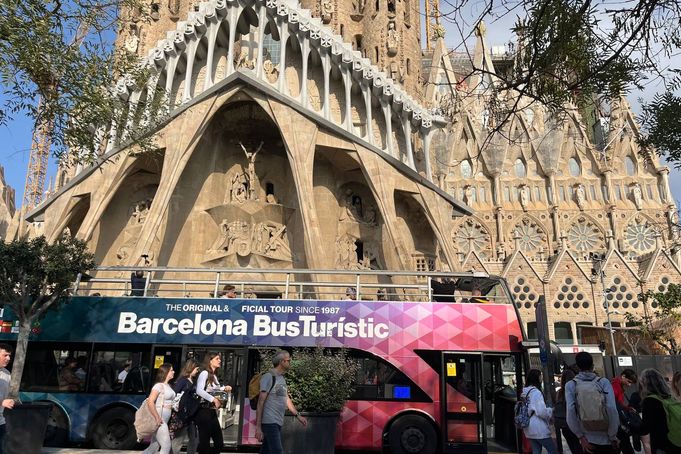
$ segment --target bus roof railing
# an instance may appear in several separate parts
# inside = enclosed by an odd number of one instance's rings
[[[74,286],[73,294],[83,296],[134,296],[176,298],[220,298],[225,286],[233,285],[239,298],[305,299],[336,300],[349,298],[367,300],[377,299],[394,301],[468,301],[472,298],[483,296],[485,301],[499,303],[510,303],[509,294],[505,284],[498,288],[503,279],[480,271],[458,272],[367,270],[214,268],[100,266],[88,273],[79,276]],[[448,285],[446,293],[438,293],[434,291],[434,281]],[[140,270],[144,278],[137,278],[137,283],[133,285],[132,275]],[[479,294],[472,295],[475,288]]]

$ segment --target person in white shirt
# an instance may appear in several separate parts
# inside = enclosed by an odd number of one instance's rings
[[[6,368],[10,361],[12,350],[9,345],[2,343],[0,346],[0,454],[4,451],[4,441],[6,433],[6,427],[4,415],[4,409],[7,408],[11,409],[14,407],[15,401],[8,398],[9,391],[10,375],[9,371]]]
[[[172,405],[175,393],[171,386],[167,383],[174,378],[173,366],[168,363],[164,363],[159,367],[156,378],[156,383],[153,387],[147,401],[151,414],[155,417],[158,425],[156,432],[152,435],[151,444],[145,450],[143,454],[150,454],[158,452],[162,454],[169,454],[172,447],[170,435],[167,423],[170,418],[172,411]]]
[[[228,385],[224,386],[220,385],[216,374],[221,365],[221,358],[218,352],[208,352],[204,358],[202,371],[198,376],[196,388],[196,392],[202,399],[201,406],[196,415],[194,420],[198,429],[199,437],[198,454],[220,453],[224,446],[222,431],[218,421],[217,410],[222,406],[222,402],[216,397],[211,394],[218,392],[231,392],[232,387]],[[210,442],[212,438],[213,446],[211,451]]]
[[[119,385],[123,385],[128,374],[131,368],[131,364],[128,360],[128,362],[126,362],[124,367],[119,373],[117,377],[117,381]]]
[[[542,383],[542,371],[535,369],[528,370],[525,386],[521,395],[528,403],[528,412],[530,416],[530,421],[528,426],[523,429],[525,437],[530,441],[533,454],[542,454],[542,448],[546,448],[548,454],[556,454],[557,450],[556,445],[552,437],[552,431],[550,423],[553,412],[552,408],[546,407],[543,393],[541,389]]]

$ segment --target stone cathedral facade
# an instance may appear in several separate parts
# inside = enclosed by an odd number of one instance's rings
[[[613,103],[599,144],[576,109],[564,118],[552,118],[531,104],[503,129],[495,128],[488,88],[494,79],[494,59],[479,28],[474,60],[492,74],[484,78],[468,77],[440,39],[433,54],[422,57],[419,4],[412,0],[256,0],[152,0],[147,11],[125,11],[117,45],[141,57],[154,76],[147,87],[136,87],[123,77],[116,90],[128,104],[130,121],[102,145],[102,161],[91,168],[61,169],[55,193],[28,215],[53,241],[66,230],[89,243],[100,264],[137,266],[143,256],[156,265],[186,267],[449,270],[479,270],[507,277],[528,331],[533,333],[533,308],[540,294],[546,295],[552,335],[561,343],[578,344],[578,324],[604,325],[603,286],[607,287],[612,319],[623,326],[625,312],[647,310],[637,300],[638,292],[662,288],[681,279],[677,250],[676,207],[669,190],[668,171],[654,156],[642,156],[636,145],[637,124],[625,99]],[[138,103],[161,91],[170,115],[156,130],[159,154],[138,156],[127,136],[138,120]],[[604,271],[604,286],[591,269],[600,266]]]

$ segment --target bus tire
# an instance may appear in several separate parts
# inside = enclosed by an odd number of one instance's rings
[[[134,448],[137,443],[137,435],[134,426],[134,412],[130,409],[119,407],[115,407],[105,411],[96,418],[93,424],[92,435],[92,440],[95,447],[99,449],[126,450]]]
[[[54,403],[51,403],[51,409],[44,440],[44,446],[51,447],[65,447],[69,439],[69,424],[68,419],[61,407]]]
[[[400,417],[394,421],[389,430],[388,435],[389,448],[392,454],[434,454],[437,449],[437,434],[432,424],[423,417],[415,415],[408,415]]]

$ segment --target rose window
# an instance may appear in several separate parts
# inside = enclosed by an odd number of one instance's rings
[[[479,223],[468,221],[461,225],[456,232],[454,236],[454,240],[457,247],[458,251],[466,254],[472,251],[483,252],[488,248],[490,241],[489,235]]]
[[[526,252],[538,249],[543,244],[543,234],[535,224],[528,222],[524,222],[516,226],[515,231],[516,236],[519,238],[520,249]]]
[[[646,252],[652,249],[655,245],[656,230],[652,226],[644,222],[638,221],[634,221],[627,226],[625,237],[628,245],[637,251],[642,252]]]

